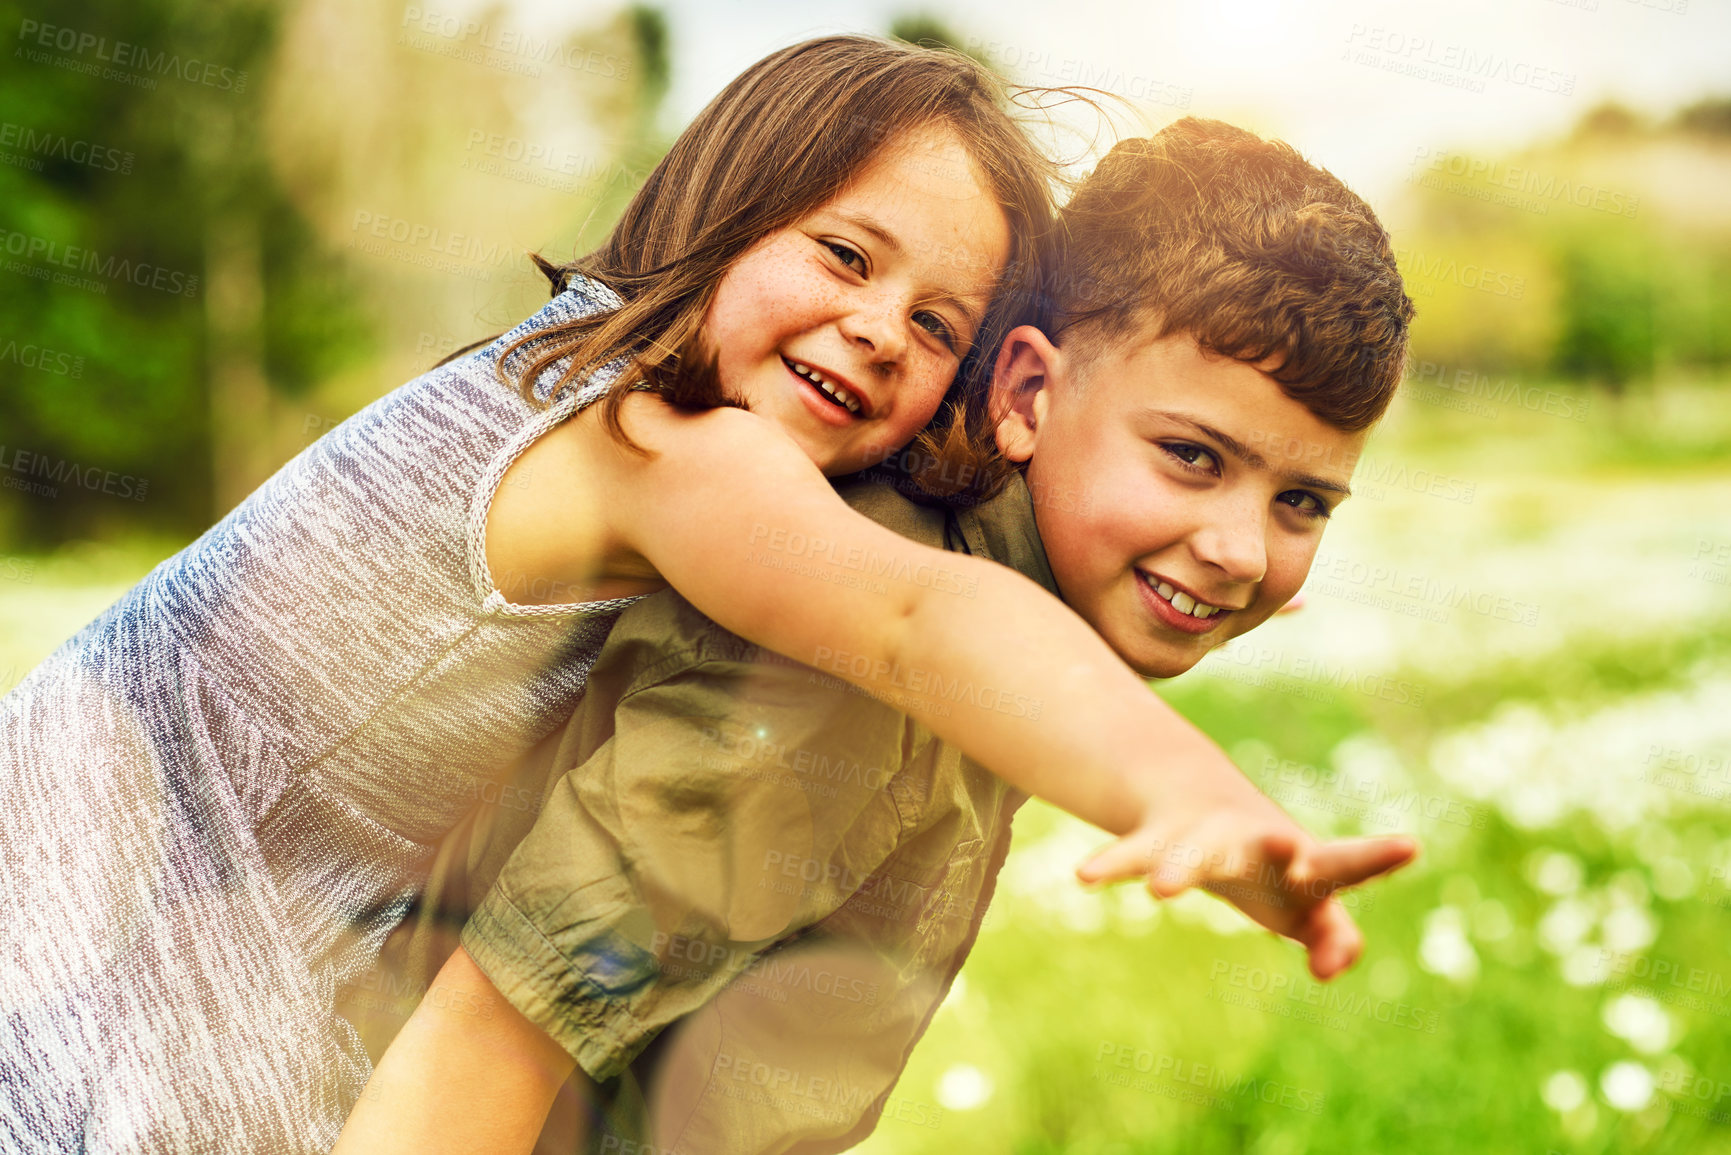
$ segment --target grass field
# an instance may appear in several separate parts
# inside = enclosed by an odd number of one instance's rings
[[[1079,823],[1035,804],[1017,820],[1017,844],[975,951],[864,1151],[924,1155],[965,1151],[1296,1155],[1300,1152],[1731,1152],[1731,469],[1731,391],[1697,382],[1615,402],[1596,396],[1582,421],[1515,404],[1449,408],[1445,398],[1408,394],[1361,464],[1355,497],[1332,525],[1303,612],[1274,621],[1159,691],[1215,735],[1251,775],[1313,829],[1335,833],[1407,831],[1424,841],[1422,862],[1356,901],[1370,949],[1353,974],[1325,988],[1308,980],[1298,949],[1257,932],[1223,904],[1195,894],[1159,907],[1133,886],[1084,893],[1070,871],[1099,840]],[[15,560],[0,584],[0,687],[6,687],[173,547],[146,541]]]

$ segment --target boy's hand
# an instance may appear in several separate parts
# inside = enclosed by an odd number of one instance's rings
[[[1258,795],[1264,806],[1251,805],[1252,810],[1217,810],[1174,835],[1171,821],[1149,821],[1094,856],[1076,871],[1084,882],[1099,883],[1144,877],[1155,898],[1170,898],[1195,885],[1225,898],[1262,925],[1306,947],[1311,973],[1325,981],[1353,966],[1362,950],[1362,935],[1334,892],[1396,870],[1417,856],[1417,842],[1405,836],[1341,839],[1319,844],[1269,800]]]

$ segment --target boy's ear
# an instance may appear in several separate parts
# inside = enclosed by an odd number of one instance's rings
[[[995,432],[998,447],[1005,457],[1015,462],[1025,462],[1032,456],[1039,429],[1049,409],[1055,379],[1068,371],[1062,353],[1037,327],[1024,325],[1009,331],[1002,344],[994,368],[992,394],[992,412],[998,414]]]

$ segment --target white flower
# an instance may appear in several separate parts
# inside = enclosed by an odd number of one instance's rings
[[[1673,1025],[1669,1016],[1657,1000],[1643,992],[1629,992],[1612,999],[1603,1007],[1602,1018],[1606,1029],[1643,1053],[1654,1054],[1665,1050],[1672,1042]]]
[[[991,1099],[995,1089],[992,1079],[985,1072],[970,1064],[955,1064],[948,1068],[940,1078],[936,1090],[936,1096],[940,1105],[949,1110],[966,1111],[977,1109]]]
[[[1478,974],[1478,957],[1464,933],[1464,920],[1458,908],[1444,906],[1432,911],[1427,918],[1419,949],[1420,965],[1426,970],[1458,982],[1469,981]]]
[[[1603,1072],[1600,1082],[1600,1089],[1609,1105],[1626,1112],[1633,1112],[1642,1109],[1651,1101],[1654,1091],[1654,1081],[1651,1072],[1640,1063],[1625,1060],[1613,1064]]]
[[[1577,1071],[1564,1069],[1554,1072],[1545,1081],[1541,1090],[1541,1096],[1546,1105],[1559,1113],[1566,1113],[1579,1107],[1586,1100],[1587,1088],[1585,1080]]]
[[[1579,898],[1565,898],[1554,904],[1541,919],[1538,926],[1538,938],[1541,945],[1552,954],[1564,955],[1581,943],[1596,922],[1596,913],[1591,904]]]
[[[1618,953],[1629,954],[1642,950],[1651,944],[1657,936],[1658,924],[1657,919],[1643,907],[1625,906],[1613,910],[1605,917],[1601,925],[1603,940],[1607,948]]]

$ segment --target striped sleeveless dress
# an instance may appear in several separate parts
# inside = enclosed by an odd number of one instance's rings
[[[434,846],[505,764],[570,716],[606,634],[631,598],[577,605],[521,606],[489,574],[483,547],[486,509],[507,467],[535,438],[603,392],[616,367],[538,409],[494,375],[506,340],[618,302],[605,286],[582,279],[502,339],[395,389],[308,447],[197,541],[164,562],[0,700],[0,1151],[36,1152],[327,1152],[371,1071],[356,1031],[332,1009],[336,990],[365,971],[419,888]]]

